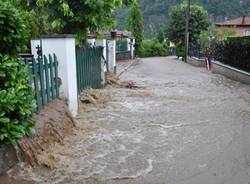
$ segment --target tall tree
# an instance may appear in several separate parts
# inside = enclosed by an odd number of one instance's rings
[[[33,2],[35,1],[38,6],[43,7],[47,10],[49,27],[52,32],[61,33],[76,33],[81,38],[85,38],[88,31],[96,31],[105,30],[113,27],[115,23],[115,19],[112,18],[112,14],[115,9],[123,4],[127,5],[133,2],[135,0],[27,0]]]
[[[185,42],[185,26],[186,16],[185,16],[187,8],[187,3],[185,0],[184,2],[173,7],[170,12],[166,25],[166,37],[171,41],[177,44],[179,44],[183,45]],[[202,6],[196,4],[192,5],[191,4],[190,23],[189,29],[190,37],[189,39],[191,43],[195,43],[198,41],[200,33],[205,30],[207,30],[211,23],[210,22],[209,17],[207,12]]]
[[[143,22],[143,15],[139,7],[139,2],[134,2],[130,7],[128,12],[127,23],[127,29],[132,32],[135,38],[136,43],[135,44],[135,50],[137,54],[138,52],[138,50],[142,42],[143,38],[143,27],[144,29]]]

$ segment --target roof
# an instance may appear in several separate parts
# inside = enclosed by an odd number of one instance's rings
[[[214,25],[221,26],[250,26],[250,17],[248,16],[241,16],[241,17],[234,19],[228,20],[224,22],[217,23]]]
[[[133,36],[132,32],[126,31],[121,31],[117,30],[115,31],[116,33],[116,38],[134,38],[134,36]],[[94,33],[88,33],[88,37],[89,39],[94,38],[96,38],[96,34]],[[111,32],[103,32],[104,36],[107,38],[111,38]]]

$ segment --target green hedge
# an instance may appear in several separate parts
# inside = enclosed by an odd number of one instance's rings
[[[167,49],[168,47],[166,43],[161,43],[157,40],[144,40],[144,42],[143,40],[139,49],[138,55],[141,57],[145,57],[162,56],[167,56]]]
[[[34,132],[34,126],[35,122],[32,118],[32,113],[35,107],[35,103],[34,96],[32,92],[32,88],[28,82],[30,77],[27,66],[21,61],[17,57],[18,53],[22,50],[25,45],[26,41],[26,35],[27,31],[21,16],[17,9],[8,1],[0,0],[0,62],[0,146],[5,145],[16,144],[17,141],[26,135],[29,135]]]
[[[0,0],[0,49],[0,53],[2,54],[15,55],[23,50],[25,50],[25,48],[28,32],[21,14],[10,2],[2,0]]]
[[[249,36],[247,37],[236,37],[230,38],[223,42],[224,43],[217,44],[217,46],[215,48],[215,54],[214,52],[215,59],[223,63],[237,68],[243,70],[250,72],[250,38]]]

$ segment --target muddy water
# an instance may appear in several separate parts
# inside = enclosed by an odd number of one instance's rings
[[[90,110],[82,109],[77,119],[82,127],[64,141],[63,145],[55,144],[44,157],[49,159],[57,167],[51,170],[42,168],[32,169],[22,165],[14,171],[8,173],[17,179],[27,180],[36,183],[46,183],[65,184],[69,183],[98,184],[201,184],[246,184],[250,182],[250,87],[210,73],[201,68],[196,68],[170,58],[151,58],[142,60],[140,64],[135,66],[123,75],[123,79],[135,80],[142,89],[122,89],[109,87],[102,91],[112,96],[107,108],[94,108]]]

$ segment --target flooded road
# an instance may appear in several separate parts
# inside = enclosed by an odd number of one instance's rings
[[[17,171],[10,171],[9,175],[14,175],[16,179],[22,179],[33,183],[74,184],[250,184],[250,86],[245,85],[208,72],[203,68],[196,68],[172,58],[150,58],[142,60],[122,75],[122,80],[135,80],[140,89],[128,89],[113,87],[108,87],[102,91],[110,96],[110,100],[105,108],[95,108],[87,111],[82,108],[76,120],[84,126],[65,140],[63,145],[54,145],[47,156],[54,162],[55,168],[51,170],[39,168],[34,170],[30,168],[23,167]]]

